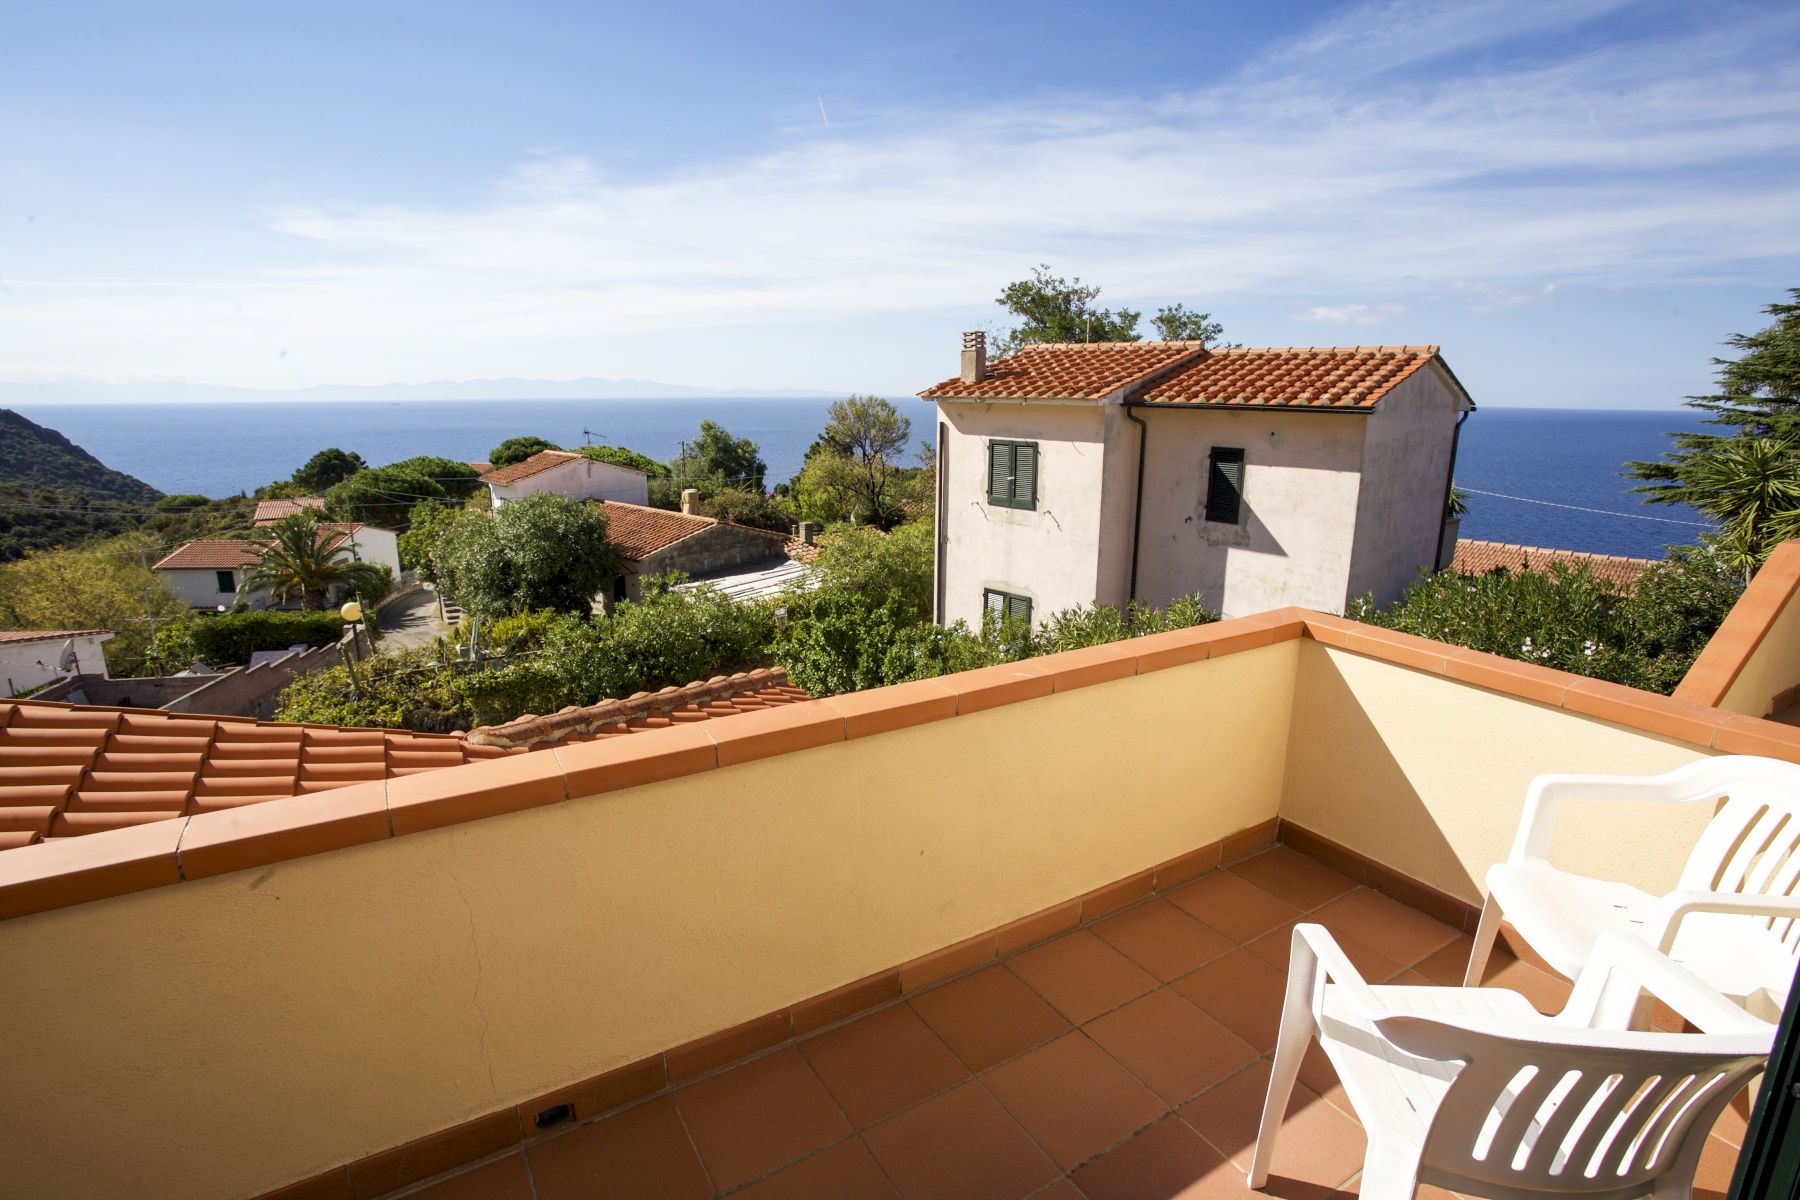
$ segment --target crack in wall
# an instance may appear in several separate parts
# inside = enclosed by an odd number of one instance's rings
[[[452,874],[451,880],[468,916],[471,952],[475,967],[475,977],[471,1001],[480,1019],[480,1029],[478,1047],[482,1062],[486,1068],[491,1090],[497,1093],[497,1083],[495,1079],[492,1059],[488,1047],[488,1034],[491,1022],[480,1000],[483,977],[483,968],[476,928],[476,920],[473,907],[459,880]]]

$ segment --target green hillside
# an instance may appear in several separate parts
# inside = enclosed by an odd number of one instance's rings
[[[45,428],[10,410],[0,408],[0,485],[75,495],[96,501],[109,501],[148,507],[163,496],[161,492],[140,480],[108,467],[58,432]]]

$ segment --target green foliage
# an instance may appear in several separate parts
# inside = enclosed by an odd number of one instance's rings
[[[1671,434],[1674,448],[1658,461],[1627,463],[1627,474],[1646,483],[1636,490],[1647,494],[1647,503],[1690,503],[1722,523],[1726,547],[1745,566],[1757,565],[1774,545],[1776,528],[1763,532],[1771,518],[1800,505],[1791,493],[1792,462],[1800,448],[1800,289],[1790,289],[1791,302],[1771,304],[1763,310],[1777,320],[1753,335],[1733,335],[1727,343],[1743,353],[1736,359],[1714,358],[1720,389],[1712,395],[1689,397],[1686,405],[1708,414],[1707,423],[1726,432]]]
[[[721,488],[701,503],[700,511],[704,515],[742,525],[784,533],[790,532],[793,525],[793,515],[783,504],[760,493],[738,488]]]
[[[473,711],[456,685],[463,678],[447,643],[440,638],[432,646],[395,649],[358,661],[354,667],[335,666],[298,678],[280,695],[276,720],[358,727],[406,728],[421,732],[449,732],[473,727]]]
[[[186,609],[181,601],[166,591],[152,572],[144,568],[138,548],[128,537],[77,551],[65,549],[32,552],[20,560],[0,566],[0,628],[11,630],[112,630],[116,636],[104,645],[108,672],[117,678],[144,672],[151,641],[147,615],[171,622]]]
[[[311,647],[334,644],[341,637],[344,621],[334,612],[311,611],[289,612],[267,610],[189,617],[166,642],[159,630],[158,649],[167,653],[172,661],[183,666],[194,656],[210,665],[243,664],[254,651],[282,649],[301,644]],[[184,642],[190,653],[183,657],[178,647]]]
[[[683,486],[696,486],[698,480],[712,480],[719,488],[734,487],[763,492],[766,467],[757,444],[746,438],[737,438],[712,420],[701,420],[697,438],[687,444],[685,453],[671,465],[675,478]]]
[[[801,475],[793,482],[803,513],[811,519],[842,519],[850,514],[883,530],[891,528],[906,516],[902,484],[908,472],[897,463],[910,437],[912,423],[885,398],[854,396],[832,403],[826,428],[809,450]]]
[[[436,576],[469,612],[491,617],[538,609],[551,609],[585,615],[601,586],[620,571],[623,559],[607,538],[607,522],[603,508],[554,493],[537,493],[509,503],[493,514],[466,512],[440,536],[432,555]]]
[[[1160,309],[1152,319],[1161,340],[1168,341],[1192,340],[1208,344],[1214,343],[1223,335],[1223,324],[1212,320],[1210,313],[1198,313],[1187,310],[1181,302]]]
[[[212,502],[207,496],[196,494],[179,494],[165,496],[154,503],[153,508],[159,512],[184,512],[207,505]]]
[[[585,457],[645,471],[653,478],[669,475],[669,467],[654,459],[626,448],[603,445],[582,446],[577,452]]]
[[[543,451],[562,449],[558,445],[540,437],[530,436],[522,436],[506,439],[491,451],[488,460],[492,469],[498,470],[503,467],[513,465]]]
[[[162,497],[162,493],[148,484],[106,466],[58,432],[45,428],[10,410],[0,409],[0,483],[85,497],[91,501],[147,507]]]
[[[436,577],[431,558],[433,548],[464,511],[447,503],[422,503],[413,509],[408,529],[397,537],[397,548],[404,568],[416,570],[420,579],[435,582]]]
[[[1420,578],[1390,607],[1378,611],[1368,598],[1353,602],[1346,615],[1358,620],[1461,646],[1662,693],[1671,692],[1728,613],[1742,586],[1726,557],[1706,547],[1674,550],[1670,558],[1645,572],[1630,593],[1594,575],[1585,565],[1572,569],[1560,562],[1541,572],[1494,572],[1473,578],[1446,571]]]
[[[399,465],[361,471],[329,489],[325,495],[327,507],[332,516],[345,521],[364,523],[386,529],[400,529],[407,524],[415,507],[422,503],[445,500],[447,492],[435,480]]]
[[[371,597],[383,596],[392,585],[392,574],[385,566],[349,559],[346,547],[348,533],[324,528],[315,509],[305,509],[280,519],[261,531],[269,543],[260,561],[247,569],[238,583],[241,597],[267,588],[279,601],[297,596],[306,610],[322,609],[333,587]]]
[[[383,467],[381,471],[426,478],[436,484],[445,495],[457,500],[465,500],[481,488],[480,473],[466,462],[437,456],[424,455],[402,460]]]
[[[292,475],[292,482],[305,495],[320,495],[366,468],[366,464],[359,454],[329,447],[315,454]]]
[[[1142,335],[1135,329],[1142,313],[1125,308],[1115,312],[1091,306],[1102,290],[1097,286],[1084,286],[1078,278],[1067,280],[1053,275],[1047,263],[1032,268],[1032,279],[1009,283],[995,302],[1024,321],[1007,335],[1000,350],[1007,354],[1031,343],[1107,342],[1138,341]]]

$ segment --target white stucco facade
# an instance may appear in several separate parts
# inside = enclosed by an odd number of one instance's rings
[[[582,500],[608,500],[639,505],[648,505],[648,475],[643,471],[577,455],[572,455],[562,461],[512,482],[488,481],[493,506],[498,508],[511,501],[540,492],[551,492]]]
[[[1435,568],[1457,422],[1469,403],[1459,384],[1434,360],[1400,381],[1370,407],[1126,404],[1124,390],[1096,401],[938,399],[939,473],[938,605],[941,622],[979,624],[988,590],[1029,598],[1035,623],[1071,606],[1139,600],[1157,606],[1191,593],[1228,618],[1294,605],[1340,614],[1352,598],[1371,593],[1379,604],[1393,600],[1421,571]],[[1034,508],[998,507],[988,499],[988,446],[995,440],[1036,442],[1039,452]],[[1236,524],[1206,519],[1211,452],[1219,447],[1243,451],[1243,482]],[[1137,497],[1140,436],[1144,445],[1141,511]]]
[[[358,560],[387,566],[393,574],[394,580],[398,584],[402,569],[397,544],[397,534],[393,531],[365,525],[354,529],[345,545]]]
[[[165,589],[194,608],[211,610],[232,605],[238,600],[236,590],[247,568],[210,568],[176,569],[158,567],[156,572]],[[251,608],[260,610],[270,607],[272,597],[265,589],[243,597]]]
[[[12,697],[67,677],[71,674],[91,674],[105,677],[107,673],[102,644],[114,636],[111,632],[82,631],[78,632],[47,632],[40,637],[22,634],[10,634],[0,642],[0,687],[5,697]],[[64,643],[71,643],[75,661],[71,671],[65,672],[58,667]]]

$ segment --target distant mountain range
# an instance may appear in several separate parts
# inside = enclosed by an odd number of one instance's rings
[[[807,389],[714,389],[644,380],[588,378],[564,381],[505,378],[465,381],[441,381],[421,384],[347,385],[321,385],[298,389],[262,389],[173,382],[107,383],[67,380],[43,382],[0,382],[0,405],[23,404],[152,402],[185,403],[299,400],[318,401],[508,400],[715,398],[812,398],[848,394]]]
[[[163,497],[162,492],[136,478],[110,468],[57,431],[39,425],[10,410],[0,408],[0,486],[51,491],[96,500],[148,505]]]

